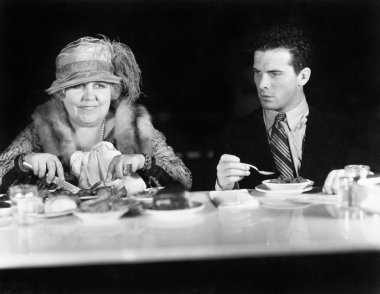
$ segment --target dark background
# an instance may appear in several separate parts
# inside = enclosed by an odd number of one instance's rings
[[[105,34],[112,39],[118,39],[131,47],[142,70],[144,96],[139,101],[146,105],[152,114],[155,126],[165,134],[168,142],[193,172],[193,190],[212,190],[216,167],[210,163],[214,148],[214,140],[229,120],[249,112],[259,106],[251,70],[252,60],[251,45],[256,33],[263,27],[279,22],[290,22],[307,27],[312,35],[315,48],[311,79],[305,89],[308,102],[321,108],[352,115],[355,120],[369,124],[377,114],[380,78],[380,1],[359,0],[355,1],[192,1],[82,1],[64,1],[58,0],[34,1],[0,0],[0,150],[4,149],[28,122],[35,107],[49,98],[44,92],[55,78],[55,57],[67,43],[87,35]],[[324,99],[327,94],[335,99]]]

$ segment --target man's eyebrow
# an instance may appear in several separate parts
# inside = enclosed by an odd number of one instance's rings
[[[283,71],[284,70],[276,69],[272,69],[274,70],[269,70],[265,72],[272,73],[282,73]],[[259,70],[253,66],[252,65],[253,70],[257,71],[261,71]]]

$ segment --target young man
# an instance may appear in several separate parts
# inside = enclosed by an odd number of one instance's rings
[[[293,27],[276,27],[263,34],[258,40],[254,49],[254,61],[253,65],[254,79],[260,101],[261,107],[250,114],[232,123],[227,133],[223,153],[217,167],[217,178],[216,189],[226,190],[236,188],[253,188],[266,178],[284,177],[284,178],[301,176],[314,181],[316,185],[323,185],[325,178],[330,171],[343,167],[347,163],[346,143],[349,139],[346,122],[335,115],[320,111],[308,105],[304,91],[304,87],[309,80],[311,75],[310,62],[312,49],[309,40],[301,30]],[[245,163],[255,165],[258,169],[275,172],[273,176],[264,176],[249,168]],[[335,177],[329,185],[336,184]]]

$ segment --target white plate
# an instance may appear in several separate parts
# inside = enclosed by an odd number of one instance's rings
[[[276,191],[301,191],[307,187],[311,186],[315,183],[313,181],[306,179],[302,182],[286,183],[273,182],[273,178],[272,180],[266,180],[262,181],[262,184],[266,185],[269,190]]]
[[[338,195],[321,195],[315,194],[317,195],[308,194],[310,195],[299,195],[298,197],[289,199],[289,201],[295,202],[301,204],[315,204],[313,205],[324,204],[328,205],[331,204],[339,204],[339,197],[336,196]]]
[[[292,202],[285,199],[273,199],[263,198],[259,200],[259,201],[263,207],[271,209],[302,209],[311,206],[311,204],[299,203]]]
[[[12,211],[11,207],[7,207],[5,208],[0,208],[0,217],[7,217],[11,215]]]
[[[74,211],[73,214],[81,220],[84,224],[91,225],[102,225],[112,223],[116,221],[129,211],[129,210],[128,206],[124,208],[119,210],[102,212],[88,212]]]
[[[256,185],[255,189],[260,192],[263,192],[267,194],[280,195],[287,194],[285,195],[294,194],[300,194],[311,190],[314,188],[311,186],[309,186],[301,190],[295,191],[290,190],[282,191],[277,191],[269,190],[269,188],[263,184],[261,184],[257,186]]]
[[[359,203],[359,207],[364,211],[367,213],[372,214],[380,214],[380,201],[377,196],[378,196],[377,194],[376,196],[371,196],[366,198]]]
[[[47,213],[33,214],[34,217],[41,218],[52,218],[64,216],[72,214],[75,210],[68,210],[64,211],[51,213]]]
[[[192,207],[183,209],[167,210],[160,210],[145,208],[144,211],[147,214],[156,216],[169,217],[177,217],[188,216],[200,211],[204,208],[204,204],[202,203],[192,201]]]

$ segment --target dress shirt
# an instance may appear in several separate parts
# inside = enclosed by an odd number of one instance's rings
[[[303,145],[306,129],[307,117],[309,113],[309,108],[305,98],[295,107],[295,108],[286,113],[287,122],[281,122],[285,130],[288,137],[289,144],[290,150],[297,175],[299,177],[299,172],[301,165],[302,159]],[[280,112],[270,110],[263,109],[263,117],[267,132],[268,138],[269,143],[270,143],[272,127],[275,121],[275,117]]]

